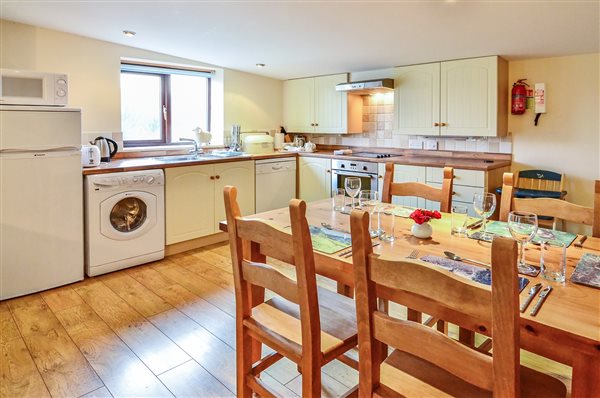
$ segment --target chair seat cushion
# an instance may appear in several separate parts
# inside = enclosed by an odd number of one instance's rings
[[[322,288],[318,288],[319,305],[321,329],[321,350],[324,355],[342,346],[352,346],[357,344],[356,312],[353,300],[349,298]],[[252,309],[252,318],[257,322],[267,327],[286,339],[295,343],[300,347],[302,343],[299,305],[278,296],[276,296]]]
[[[492,392],[481,389],[468,383],[446,371],[422,359],[407,353],[396,350],[381,364],[381,382],[384,390],[389,389],[407,397],[492,397]],[[560,380],[521,365],[521,397],[566,397],[566,387]]]

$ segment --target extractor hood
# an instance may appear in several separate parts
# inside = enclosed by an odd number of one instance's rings
[[[364,95],[368,95],[378,93],[385,93],[392,92],[394,88],[394,80],[390,78],[386,78],[382,79],[379,79],[346,83],[336,84],[336,91],[342,91],[347,92],[353,94]]]

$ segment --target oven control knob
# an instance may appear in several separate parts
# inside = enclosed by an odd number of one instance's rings
[[[132,179],[133,183],[137,183],[138,179],[137,177],[133,177]]]
[[[148,176],[146,180],[147,183],[149,184],[153,184],[155,181],[155,177],[151,176]]]
[[[345,165],[343,164],[340,165],[341,168],[345,168]]]
[[[363,166],[363,171],[367,171],[368,170],[367,166]]]
[[[64,97],[66,95],[66,91],[62,89],[59,89],[57,92],[57,96],[60,97]]]

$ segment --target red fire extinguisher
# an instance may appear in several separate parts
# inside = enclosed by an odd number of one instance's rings
[[[524,82],[528,79],[519,79],[513,86],[511,96],[511,113],[517,115],[525,113],[526,107],[526,87],[530,86]]]

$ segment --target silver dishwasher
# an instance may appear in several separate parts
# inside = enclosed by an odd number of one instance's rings
[[[256,176],[255,180],[256,186],[256,212],[258,213],[289,206],[289,200],[296,197],[296,157],[291,158],[278,158],[258,160],[255,163],[255,170]]]

